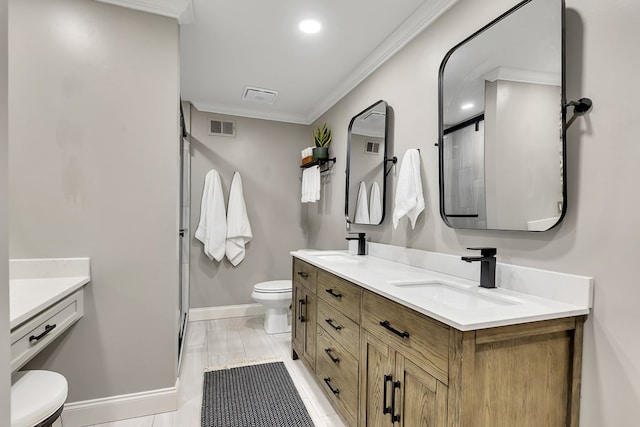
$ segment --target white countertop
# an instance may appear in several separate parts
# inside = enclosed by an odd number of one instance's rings
[[[66,277],[31,279],[10,279],[10,328],[12,329],[40,312],[60,301],[86,284],[90,281],[89,276],[80,276],[76,277]]]
[[[90,280],[89,266],[90,262],[89,258],[70,258],[66,259],[30,259],[10,260],[10,328],[12,329],[86,285]]]
[[[488,289],[480,288],[475,281],[369,255],[362,256],[350,255],[345,251],[298,250],[290,253],[293,256],[334,274],[373,292],[462,331],[472,330],[589,314],[589,307],[546,298],[505,288]],[[417,297],[416,288],[412,283],[422,282],[439,281],[447,283],[455,292],[448,294],[444,303],[436,298],[428,297]],[[467,306],[463,309],[455,304],[455,295],[460,295],[460,304]],[[547,273],[551,276],[562,274],[537,270],[535,274]],[[593,292],[590,278],[583,278],[589,280],[587,292]]]

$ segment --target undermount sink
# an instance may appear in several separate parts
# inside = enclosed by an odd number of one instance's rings
[[[439,280],[430,280],[426,281],[413,281],[409,282],[397,281],[388,282],[401,289],[413,298],[428,299],[455,309],[464,310],[473,310],[494,308],[509,305],[517,304],[517,301],[498,296],[488,295],[472,290],[468,290],[458,286]]]
[[[315,255],[319,259],[334,262],[356,263],[360,260],[356,257],[358,256],[351,255],[347,253],[339,253],[335,252],[333,253],[326,253]]]

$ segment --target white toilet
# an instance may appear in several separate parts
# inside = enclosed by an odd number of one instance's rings
[[[276,280],[272,281],[262,282],[255,285],[251,296],[253,300],[265,306],[266,310],[264,324],[264,329],[267,334],[283,333],[291,331],[290,308],[292,297],[292,284],[291,280]]]

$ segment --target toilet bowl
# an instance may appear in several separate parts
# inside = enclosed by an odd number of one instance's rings
[[[255,285],[251,296],[254,301],[265,306],[265,310],[264,329],[267,334],[283,333],[291,331],[290,308],[292,296],[292,284],[291,280],[276,280],[272,281],[262,282]]]

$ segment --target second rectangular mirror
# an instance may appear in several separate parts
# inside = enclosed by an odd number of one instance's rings
[[[385,101],[379,101],[352,118],[348,131],[347,165],[346,170],[345,214],[347,223],[374,225],[380,225],[384,219],[386,191],[385,167],[387,154],[389,106]]]

